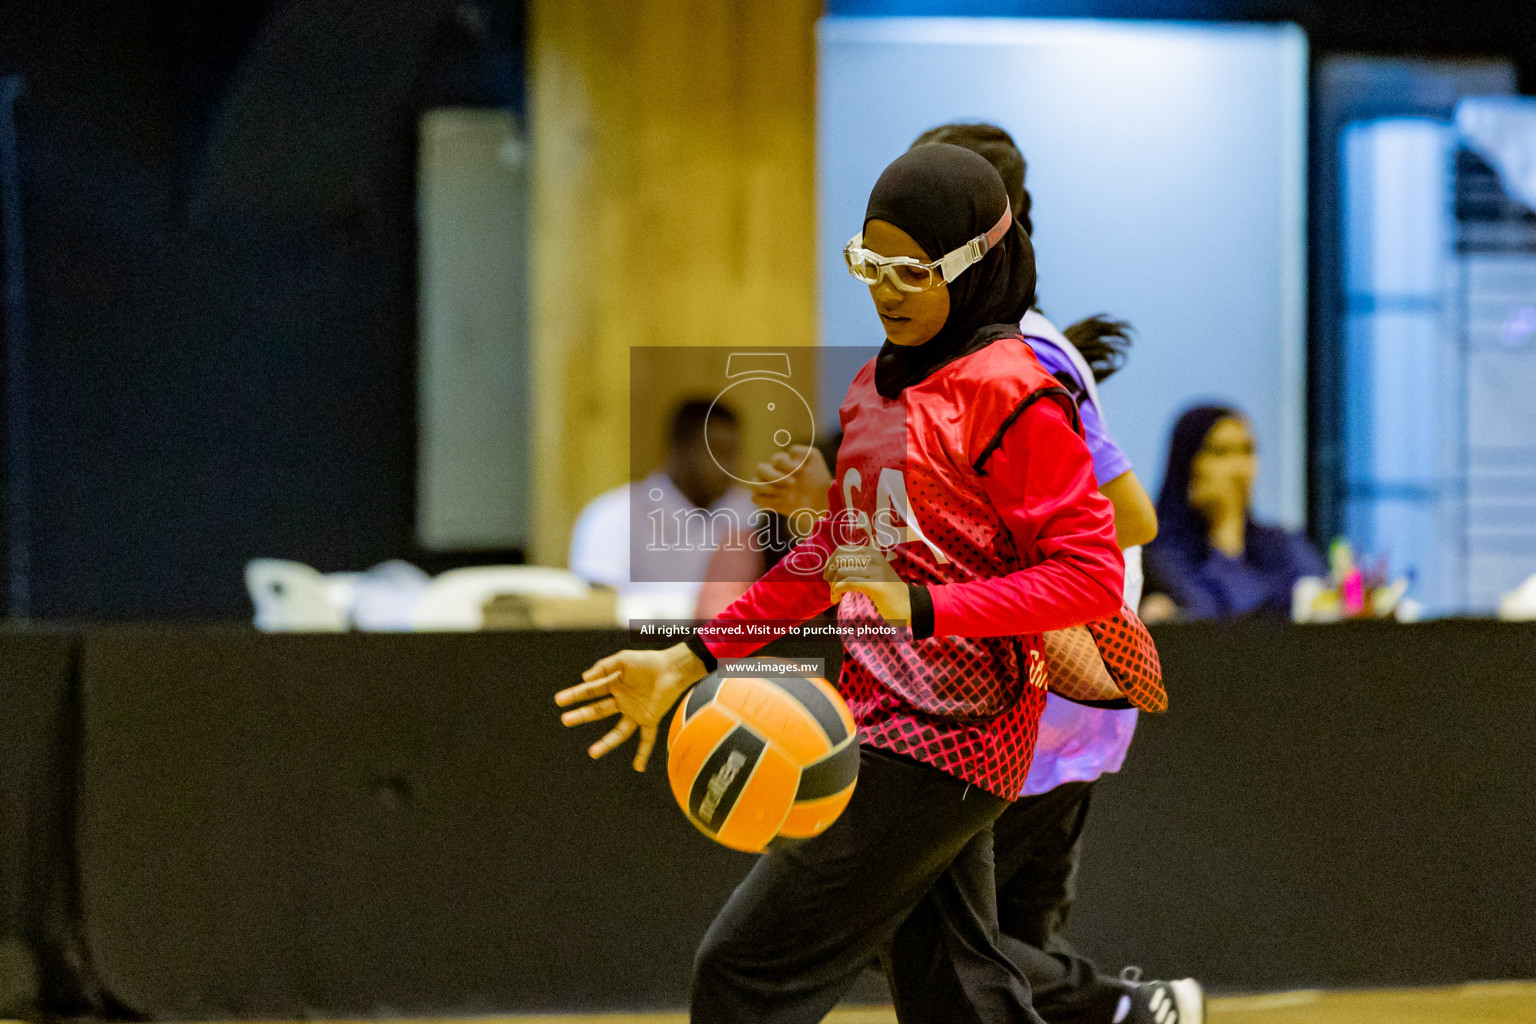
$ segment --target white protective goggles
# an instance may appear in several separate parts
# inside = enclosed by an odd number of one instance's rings
[[[882,277],[887,277],[897,289],[906,292],[920,292],[953,282],[970,266],[980,261],[1003,237],[1012,224],[1011,207],[1005,204],[1005,211],[993,227],[935,261],[926,264],[908,257],[885,257],[864,248],[862,231],[851,239],[842,251],[851,276],[870,286],[876,285]]]

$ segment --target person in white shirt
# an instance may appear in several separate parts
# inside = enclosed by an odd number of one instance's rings
[[[727,406],[704,399],[683,401],[671,419],[668,451],[663,468],[642,479],[606,492],[589,503],[578,518],[570,541],[569,568],[590,582],[610,586],[618,590],[620,619],[692,618],[713,552],[730,537],[749,535],[759,513],[746,489],[732,481],[739,469],[740,438],[737,418]]]

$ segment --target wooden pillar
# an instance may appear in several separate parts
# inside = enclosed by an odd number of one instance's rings
[[[630,437],[629,356],[631,346],[810,345],[815,343],[814,190],[814,27],[820,0],[536,0],[530,5],[533,178],[534,521],[530,560],[563,566],[572,524],[586,500],[629,479],[632,440],[643,465],[660,463],[661,437]],[[666,409],[686,392],[718,389],[718,382],[691,381],[685,360],[674,377],[642,383],[657,408]]]

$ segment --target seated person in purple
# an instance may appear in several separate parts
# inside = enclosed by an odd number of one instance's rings
[[[1253,432],[1244,414],[1227,406],[1201,406],[1188,410],[1177,420],[1170,442],[1167,467],[1157,505],[1159,535],[1143,552],[1147,596],[1142,605],[1142,617],[1149,622],[1178,617],[1188,620],[1235,619],[1245,617],[1289,617],[1293,584],[1301,577],[1326,573],[1324,560],[1303,536],[1255,522],[1251,515],[1251,493],[1257,467]]]

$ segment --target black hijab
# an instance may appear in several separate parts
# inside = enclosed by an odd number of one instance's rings
[[[887,166],[871,192],[864,223],[878,218],[903,230],[918,243],[933,261],[991,229],[1007,209],[1007,193],[1001,178],[986,159],[964,148],[947,144],[917,145]],[[945,324],[933,338],[918,346],[898,346],[886,341],[877,357],[875,379],[878,392],[887,399],[897,397],[905,387],[920,382],[943,365],[1017,331],[1018,322],[1033,304],[1036,280],[1034,255],[1027,233],[1010,229],[999,243],[948,285],[950,308]]]
[[[1149,558],[1166,551],[1175,553],[1196,566],[1210,555],[1209,526],[1204,514],[1189,503],[1193,464],[1213,428],[1223,419],[1247,420],[1241,411],[1226,405],[1203,405],[1187,409],[1177,420],[1171,435],[1163,482],[1156,504],[1158,535],[1149,549]],[[1246,560],[1263,568],[1281,564],[1287,555],[1289,540],[1284,530],[1255,523],[1250,510],[1246,517],[1245,538]]]

